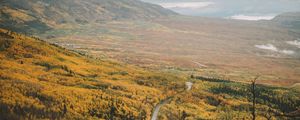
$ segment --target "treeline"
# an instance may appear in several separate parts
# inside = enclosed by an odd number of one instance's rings
[[[198,76],[191,75],[191,78],[196,79],[202,80],[203,81],[216,82],[227,82],[225,83],[230,82],[231,82],[231,81],[227,79],[223,79],[214,77],[210,77]]]

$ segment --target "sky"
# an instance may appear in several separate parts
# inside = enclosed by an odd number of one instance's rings
[[[216,17],[245,20],[269,20],[273,18],[277,15],[286,12],[293,12],[300,11],[300,0],[141,0],[143,1],[158,4],[164,7],[172,10],[178,13],[185,15],[197,16]]]

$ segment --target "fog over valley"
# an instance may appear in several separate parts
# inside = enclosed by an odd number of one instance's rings
[[[160,5],[164,7],[175,11],[181,14],[186,15],[199,16],[216,17],[236,19],[247,20],[268,20],[274,18],[275,16],[285,12],[293,12],[300,11],[300,0],[142,0],[148,2]]]

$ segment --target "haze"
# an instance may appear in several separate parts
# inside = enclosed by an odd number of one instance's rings
[[[247,20],[269,20],[273,18],[277,15],[286,12],[291,12],[300,11],[300,0],[144,0],[142,1],[158,4],[164,7],[172,10],[184,15],[200,16],[215,17],[227,18]]]

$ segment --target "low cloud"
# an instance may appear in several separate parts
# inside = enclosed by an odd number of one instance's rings
[[[262,49],[271,51],[284,54],[291,55],[295,54],[295,51],[283,49],[284,50],[280,50],[275,46],[271,44],[268,44],[264,45],[255,45],[255,47]]]
[[[270,20],[274,18],[276,16],[274,15],[257,16],[251,16],[240,14],[242,15],[235,15],[230,17],[230,19],[245,20],[257,21],[258,20]]]
[[[285,42],[290,45],[293,45],[299,48],[300,48],[300,40],[298,39],[299,40],[289,41]]]
[[[277,52],[278,51],[277,47],[273,46],[275,45],[269,44],[265,44],[267,45],[255,45],[255,47],[262,49],[273,51]]]
[[[278,52],[285,54],[290,55],[291,55],[295,54],[295,51],[289,50],[282,50]]]
[[[160,3],[161,6],[165,8],[172,9],[178,8],[183,9],[197,9],[206,7],[215,4],[212,2],[171,2],[169,3]]]

